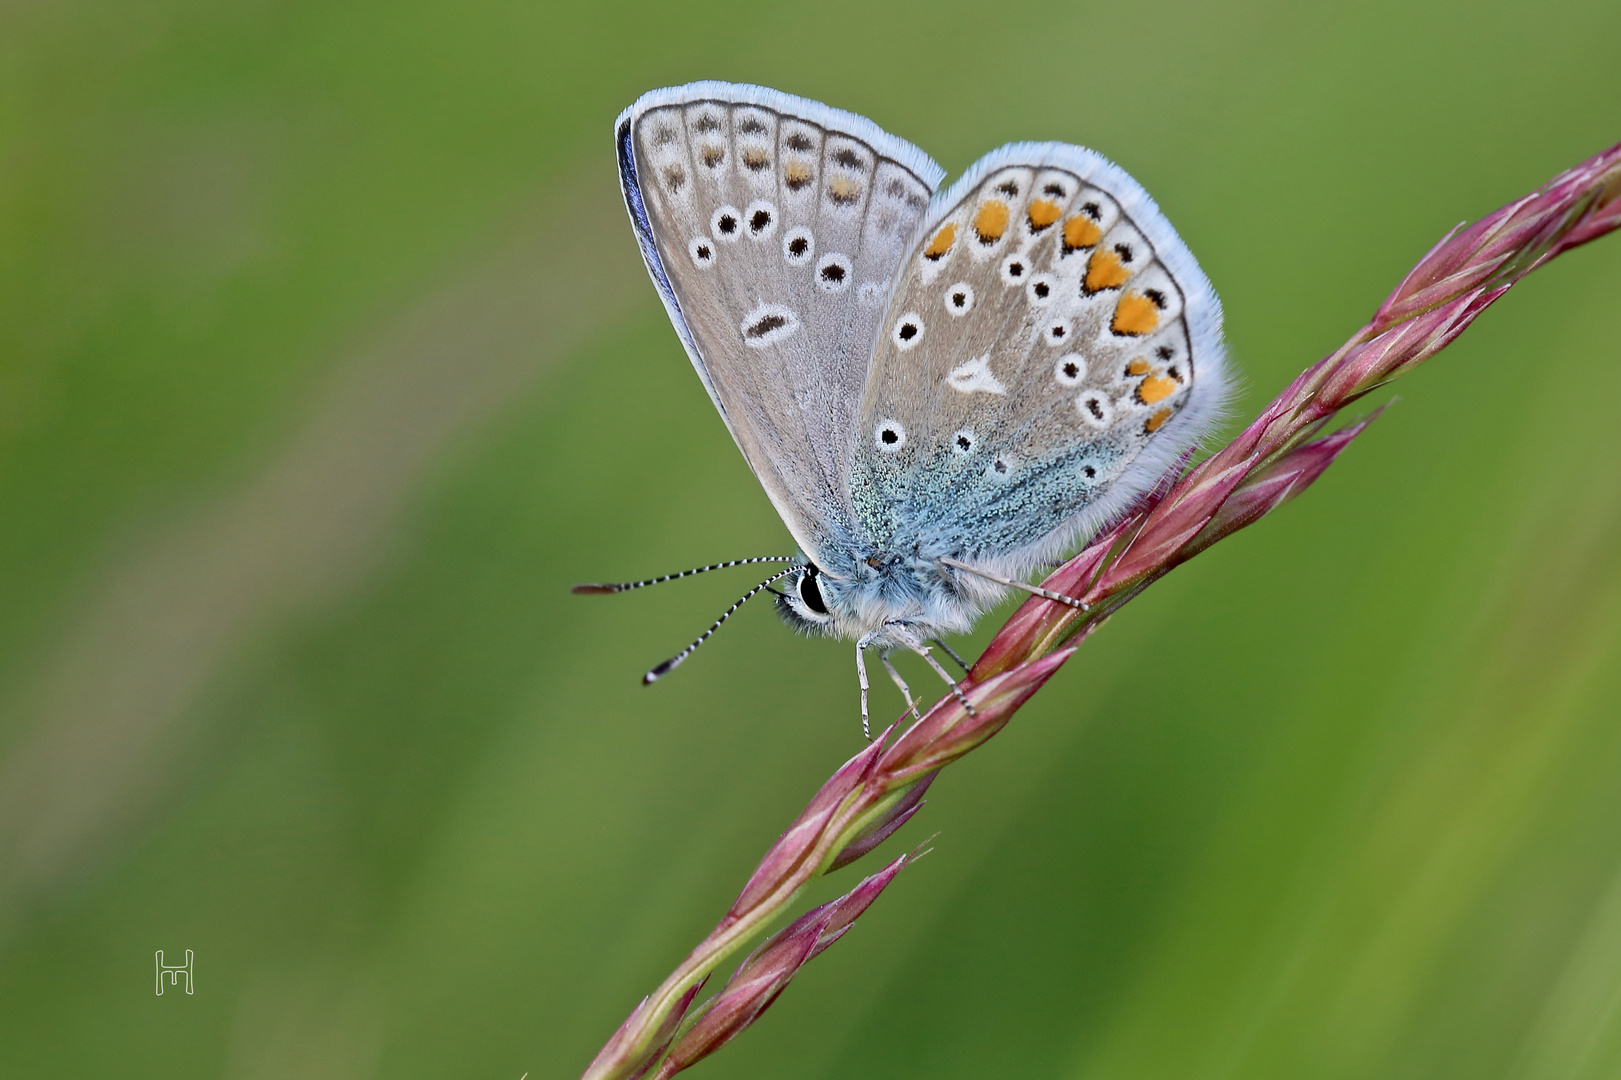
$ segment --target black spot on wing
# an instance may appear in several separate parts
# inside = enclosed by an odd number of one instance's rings
[[[745,336],[752,339],[758,339],[773,331],[781,328],[787,325],[788,319],[784,316],[772,313],[764,316],[748,326],[745,331]]]

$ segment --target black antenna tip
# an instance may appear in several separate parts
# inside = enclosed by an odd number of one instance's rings
[[[579,595],[604,595],[616,593],[619,589],[615,585],[587,583],[572,586],[571,593]]]
[[[686,657],[688,650],[655,666],[644,675],[642,681],[642,685],[649,685],[666,675]]]

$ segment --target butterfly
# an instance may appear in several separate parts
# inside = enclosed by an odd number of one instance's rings
[[[796,555],[737,560],[698,570],[774,560],[788,565],[741,598],[693,644],[643,677],[650,683],[680,663],[748,598],[770,588],[783,618],[799,631],[854,640],[864,731],[868,721],[866,650],[874,649],[916,715],[916,701],[888,657],[897,648],[919,653],[961,698],[962,692],[928,647],[948,634],[966,632],[982,611],[1015,587],[1072,603],[1020,580],[1117,516],[1180,462],[1217,417],[1228,394],[1219,300],[1191,253],[1140,184],[1097,152],[1063,143],[1014,143],[990,152],[942,193],[943,170],[922,151],[857,115],[758,86],[701,82],[646,93],[615,120],[617,159],[624,198],[647,269],[703,386],[798,547]],[[639,582],[575,587],[580,592],[616,592],[700,571]]]

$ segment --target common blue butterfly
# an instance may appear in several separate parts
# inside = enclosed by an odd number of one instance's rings
[[[1144,190],[1122,170],[1090,149],[1058,143],[1013,143],[987,154],[944,192],[936,192],[944,171],[923,152],[859,116],[758,86],[703,82],[646,93],[615,121],[622,191],[647,268],[700,379],[800,550],[795,556],[724,563],[780,561],[789,565],[741,599],[695,643],[645,676],[650,683],[682,661],[745,599],[781,580],[777,609],[798,630],[856,640],[864,726],[868,717],[864,650],[874,647],[915,711],[911,695],[887,658],[896,647],[918,652],[956,689],[926,644],[968,629],[981,611],[1025,576],[1089,535],[1155,485],[1211,425],[1228,393],[1219,301],[1189,250]],[[652,582],[578,589],[610,593]]]

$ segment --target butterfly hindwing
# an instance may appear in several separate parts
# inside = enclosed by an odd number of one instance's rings
[[[813,558],[850,534],[847,481],[853,425],[888,292],[942,174],[925,154],[860,117],[767,89],[719,83],[697,83],[645,95],[616,124],[622,185],[648,267],[700,377],[750,465],[796,539]]]
[[[1148,490],[1191,444],[1222,400],[1225,388],[1219,302],[1190,253],[1144,191],[1123,171],[1089,150],[1060,144],[1015,144],[988,155],[934,202],[903,266],[880,332],[855,432],[851,487],[858,523],[882,547],[920,541],[924,549],[949,551],[1016,575],[1047,558]]]

